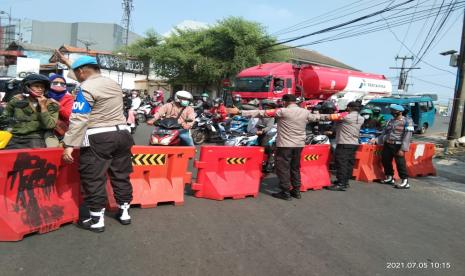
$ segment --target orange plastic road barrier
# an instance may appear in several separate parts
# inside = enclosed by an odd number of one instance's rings
[[[329,171],[330,151],[330,145],[311,145],[303,148],[301,159],[301,182],[302,182],[300,190],[303,192],[309,190],[319,190],[331,184]]]
[[[192,173],[188,171],[189,160],[193,158],[195,154],[195,147],[177,147],[135,146],[132,148],[133,160],[133,172],[130,176],[130,180],[133,188],[133,198],[132,205],[140,205],[141,208],[151,208],[156,207],[158,203],[163,203],[168,202],[177,205],[182,205],[184,202],[184,193],[185,183],[191,183]],[[111,186],[108,182],[107,188],[109,203],[109,208],[113,210],[118,207],[114,199]]]
[[[240,199],[248,196],[257,197],[258,195],[262,172],[261,172],[264,153],[263,147],[240,147],[218,146],[202,146],[200,154],[200,160],[195,162],[195,165],[198,169],[197,182],[192,185],[192,190],[195,191],[195,196],[201,198],[205,198],[217,200],[223,200],[226,198]]]
[[[0,173],[0,241],[17,241],[22,239],[25,235],[33,233],[44,233],[58,229],[61,225],[78,221],[78,215],[80,192],[79,176],[76,162],[70,165],[64,163],[61,158],[63,149],[50,149],[5,150],[0,152]]]
[[[427,176],[431,175],[436,176],[436,170],[433,164],[433,159],[435,152],[435,145],[430,143],[425,144],[411,144],[410,149],[408,153],[405,158],[406,158],[407,167],[408,173],[410,177]]]
[[[382,151],[383,147],[378,145],[370,145],[364,144],[360,145],[356,153],[356,159],[353,172],[353,176],[355,177],[355,180],[367,182],[379,181],[385,179],[384,170],[382,164]],[[399,179],[396,167],[395,161],[393,159],[393,166],[395,174],[394,177],[395,179]]]

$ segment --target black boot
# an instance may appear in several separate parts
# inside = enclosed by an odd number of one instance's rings
[[[118,206],[119,209],[117,214],[116,217],[121,224],[123,225],[127,225],[131,224],[131,218],[129,214],[130,203],[125,203],[123,204]]]
[[[328,187],[325,187],[325,189],[333,191],[346,191],[348,187],[346,186],[348,185],[338,184],[334,184]]]
[[[88,218],[83,218],[79,219],[78,224],[78,226],[84,229],[99,233],[104,232],[104,220],[105,208],[100,209],[102,210],[96,211],[90,211],[90,217]]]
[[[290,194],[289,192],[281,191],[282,192],[274,193],[271,195],[275,198],[286,200],[289,201],[292,199]]]
[[[290,191],[291,198],[292,197],[293,197],[297,199],[301,199],[301,193],[299,189],[294,189]]]

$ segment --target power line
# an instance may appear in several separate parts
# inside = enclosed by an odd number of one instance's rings
[[[444,88],[449,89],[455,90],[453,89],[455,88],[447,86],[433,82],[418,78],[418,77],[411,76],[411,78],[415,79],[419,81],[433,85]]]
[[[346,38],[352,38],[354,37],[388,29],[388,27],[384,24],[367,28],[362,27],[366,26],[383,21],[385,19],[380,19],[373,21],[367,23],[344,27],[337,29],[340,30],[349,29],[353,29],[358,28],[355,30],[344,31],[335,35],[307,43],[295,46],[291,46],[285,47],[278,49],[273,49],[273,51],[278,51],[312,45],[327,42],[338,40]],[[403,15],[395,16],[389,16],[389,20],[395,22],[389,26],[395,27],[407,24],[411,21],[410,17],[411,13]],[[429,10],[424,10],[416,14],[420,16],[415,16],[414,22],[415,22],[427,19],[432,16]],[[464,7],[463,3],[465,3],[465,1],[458,2],[461,5],[456,5],[450,10],[454,11]],[[334,31],[334,28],[328,28],[324,30],[332,29],[328,31]],[[406,20],[401,20],[407,16],[410,18]],[[323,33],[321,30],[314,33]],[[440,14],[448,12],[444,10]],[[406,12],[404,10],[398,13]],[[439,10],[439,8],[435,8],[433,9]],[[284,43],[282,42],[277,45]]]
[[[395,8],[405,5],[414,1],[416,0],[409,0],[391,7],[380,10],[364,16],[348,21],[344,23],[338,24],[334,26],[323,29],[319,31],[314,32],[281,42],[273,44],[267,47],[267,48],[276,46],[288,43],[308,37],[318,34],[319,34],[345,26],[364,20],[389,11]]]

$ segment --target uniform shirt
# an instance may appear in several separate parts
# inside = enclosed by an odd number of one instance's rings
[[[43,134],[45,130],[50,130],[55,128],[59,114],[59,103],[52,99],[47,99],[46,106],[48,110],[42,113],[37,102],[33,102],[29,99],[21,95],[16,95],[7,104],[2,115],[4,117],[13,119],[11,133],[15,136],[29,138],[43,138]]]
[[[64,137],[63,141],[65,145],[74,146],[80,146],[85,136],[86,130],[89,128],[107,127],[121,125],[126,125],[126,120],[123,113],[123,98],[122,90],[119,84],[107,77],[97,74],[90,77],[82,83],[79,92],[77,93],[70,119],[70,126]]]
[[[364,117],[360,116],[358,112],[351,112],[341,120],[336,123],[336,144],[342,144],[355,145],[359,144],[360,129],[364,121]]]
[[[394,119],[389,120],[382,134],[378,138],[378,143],[383,144],[386,142],[401,144],[401,151],[408,151],[410,146],[410,141],[414,130],[413,121],[409,118],[403,116],[399,119],[392,118]]]
[[[193,107],[189,106],[185,107],[181,107],[172,102],[169,103],[165,104],[154,114],[154,120],[156,121],[162,118],[162,117],[167,118],[176,118],[179,116],[178,123],[182,125],[183,129],[191,129],[195,121],[195,112]],[[181,116],[179,114],[183,109]]]
[[[313,114],[309,111],[300,107],[295,104],[291,104],[286,108],[282,108],[275,110],[256,110],[242,111],[242,116],[259,117],[275,117],[277,120],[277,132],[276,147],[305,147],[306,129],[307,122],[322,120],[329,120],[330,115],[321,114]]]

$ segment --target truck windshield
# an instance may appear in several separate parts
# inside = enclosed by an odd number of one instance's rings
[[[235,84],[235,91],[240,92],[269,92],[270,83],[270,79],[266,78],[254,77],[248,77],[246,78],[240,78],[236,79]]]

